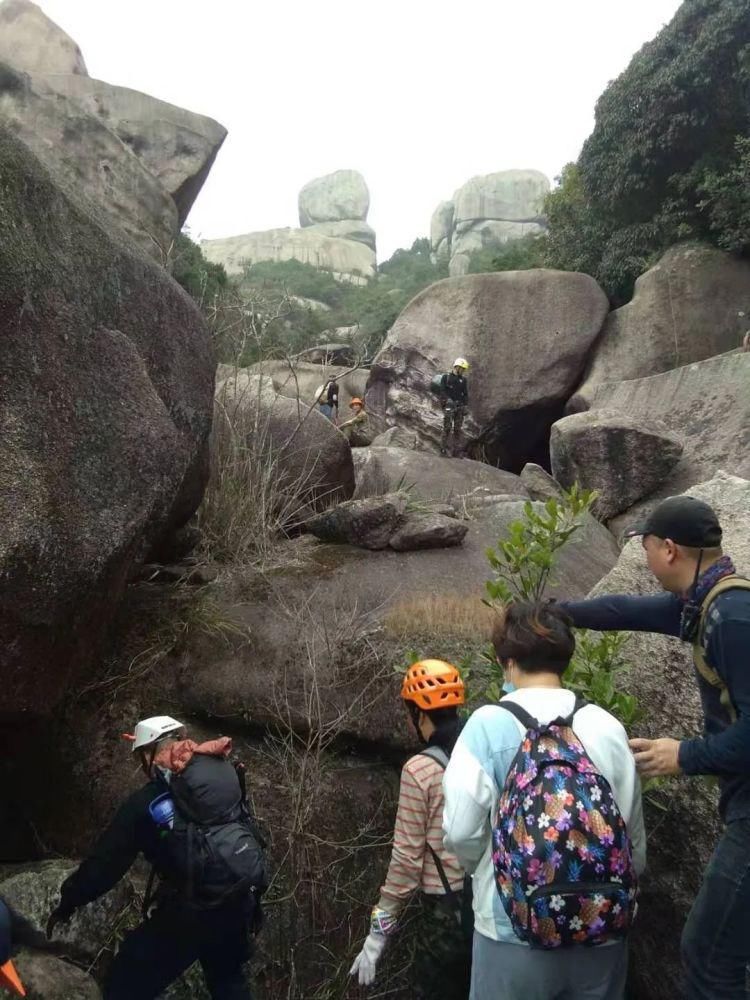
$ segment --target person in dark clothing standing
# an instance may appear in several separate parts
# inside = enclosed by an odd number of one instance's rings
[[[714,509],[696,498],[681,495],[664,501],[629,536],[641,535],[649,568],[667,593],[647,596],[608,595],[581,602],[561,602],[576,626],[600,631],[625,630],[652,632],[678,637],[691,643],[704,715],[705,736],[691,739],[632,739],[631,744],[639,770],[646,777],[681,774],[718,776],[721,789],[719,810],[726,826],[709,865],[683,931],[682,954],[688,1000],[746,1000],[746,973],[750,960],[750,936],[747,929],[750,906],[750,581],[736,575],[732,561],[721,549],[722,531]]]
[[[48,919],[47,936],[51,937],[57,924],[66,922],[77,909],[107,893],[127,872],[140,852],[150,862],[160,881],[152,906],[144,902],[144,921],[126,936],[113,961],[103,993],[104,1000],[152,1000],[196,961],[200,961],[209,993],[214,1000],[250,1000],[251,995],[242,969],[251,955],[250,938],[259,916],[254,892],[244,889],[238,894],[227,893],[226,901],[204,908],[187,894],[175,856],[174,839],[179,829],[182,797],[178,797],[178,785],[186,780],[189,765],[205,761],[225,776],[233,774],[237,789],[229,789],[237,804],[244,803],[244,788],[227,758],[232,741],[221,739],[200,745],[182,738],[183,724],[164,715],[139,722],[133,737],[133,753],[138,753],[149,782],[126,799],[91,854],[62,885],[60,902]],[[191,823],[187,842],[203,835],[203,830]],[[188,855],[191,865],[195,855]]]
[[[468,385],[465,375],[469,367],[468,362],[460,357],[455,360],[452,371],[446,373],[442,376],[441,385],[443,393],[442,405],[444,413],[441,446],[441,454],[447,454],[449,437],[453,433],[453,455],[458,454],[461,431],[468,404]]]

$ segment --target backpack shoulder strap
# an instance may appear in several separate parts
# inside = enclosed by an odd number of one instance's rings
[[[436,745],[432,745],[421,751],[417,756],[425,756],[433,760],[440,765],[443,769],[447,768],[449,761],[449,756],[445,750],[441,747]]]
[[[693,645],[693,657],[696,668],[702,677],[714,687],[725,688],[724,683],[718,674],[707,662],[703,647],[703,639],[706,625],[711,607],[716,598],[727,591],[734,589],[741,589],[750,591],[750,579],[735,575],[730,575],[723,578],[708,592],[701,605],[700,619],[695,641]]]
[[[540,723],[528,712],[515,702],[504,699],[498,703],[499,707],[505,709],[517,719],[527,730],[540,728]]]

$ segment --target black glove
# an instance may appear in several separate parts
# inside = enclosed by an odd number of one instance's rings
[[[46,935],[48,940],[52,938],[55,929],[58,924],[64,924],[69,921],[74,911],[64,907],[61,903],[51,913],[47,921],[46,928]]]

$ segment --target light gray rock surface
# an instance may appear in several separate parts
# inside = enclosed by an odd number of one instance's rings
[[[482,176],[473,177],[456,191],[452,201],[441,202],[433,214],[430,227],[430,235],[433,260],[448,260],[451,277],[467,274],[472,253],[487,247],[497,247],[531,233],[544,232],[543,203],[551,185],[544,174],[533,170],[509,170]]]
[[[271,379],[257,371],[239,369],[217,383],[212,446],[214,455],[233,441],[245,439],[261,461],[268,461],[275,481],[290,496],[286,506],[288,525],[299,526],[319,508],[350,498],[355,490],[351,447],[342,433],[315,408],[311,410],[298,400],[276,394]]]
[[[323,542],[344,543],[372,550],[385,549],[406,513],[407,499],[405,494],[394,493],[382,496],[351,500],[330,508],[316,515],[305,523],[305,529]]]
[[[488,220],[523,221],[538,221],[542,218],[544,199],[550,189],[549,179],[542,173],[534,170],[507,170],[486,175],[473,177],[457,190],[453,198],[455,208],[454,226],[466,221]]]
[[[424,513],[410,513],[403,519],[389,539],[389,548],[399,552],[451,547],[460,545],[468,531],[468,523],[438,512],[426,512]]]
[[[633,938],[633,968],[638,984],[638,996],[677,998],[683,995],[680,980],[679,942],[682,928],[721,829],[716,806],[717,798],[715,784],[703,778],[671,778],[664,793],[657,793],[666,809],[653,811],[646,824],[659,833],[650,837],[648,848],[648,875],[642,882],[640,904],[642,928]],[[630,669],[619,685],[636,696],[644,714],[629,736],[658,737],[688,738],[703,735],[702,715],[689,646],[676,639],[645,633],[631,633],[624,652]],[[740,573],[750,576],[750,481],[719,472],[709,480],[693,487],[686,492],[711,504],[717,512],[724,531],[724,548],[731,554]],[[648,570],[638,538],[627,542],[614,569],[595,586],[592,596],[610,593],[652,594],[660,591],[657,583]]]
[[[317,234],[362,243],[376,253],[376,235],[374,230],[365,222],[358,220],[342,220],[340,221],[324,222],[315,224],[305,227],[305,232]]]
[[[661,422],[606,409],[597,409],[565,417],[551,426],[550,451],[553,476],[566,489],[576,484],[585,489],[596,490],[599,494],[594,506],[597,516],[605,521],[626,510],[638,500],[649,495],[664,482],[679,461],[683,451],[683,441]]]
[[[693,363],[739,348],[749,323],[750,309],[750,262],[733,257],[715,248],[689,245],[671,248],[655,266],[637,279],[632,301],[610,314],[592,354],[582,382],[569,404],[568,413],[585,409],[591,404],[597,385],[608,382],[643,378]]]
[[[60,27],[47,17],[39,6],[29,0],[4,0],[0,5],[0,62],[6,62],[21,71],[29,74],[48,73],[73,74],[83,76],[88,76],[83,56],[79,47]]]
[[[660,498],[679,493],[712,477],[720,467],[750,479],[750,353],[732,353],[646,378],[618,383],[608,383],[598,386],[593,397],[592,410],[605,409],[627,415],[634,414],[646,421],[659,421],[684,442],[683,456],[673,470],[647,501],[637,504],[610,525],[618,533]]]
[[[457,501],[479,490],[488,494],[513,494],[519,497],[527,497],[526,489],[517,476],[481,462],[437,456],[432,453],[396,447],[373,447],[356,450],[354,454],[356,482],[356,497],[379,495],[405,488],[416,500],[435,501]]]
[[[271,360],[262,362],[241,370],[266,376],[271,379],[275,391],[292,399],[298,399],[307,406],[311,405],[316,401],[320,387],[335,378],[339,385],[339,419],[342,421],[350,416],[349,403],[353,397],[364,398],[367,379],[369,375],[369,369],[351,368],[339,365],[324,365],[301,361],[296,361],[291,365],[285,360]]]
[[[546,461],[549,426],[562,415],[563,405],[578,382],[588,354],[608,311],[608,300],[593,278],[587,275],[541,269],[525,271],[471,275],[437,282],[418,294],[400,314],[372,365],[367,394],[367,407],[380,432],[395,425],[416,431],[425,446],[437,449],[441,440],[443,415],[437,398],[430,390],[432,375],[449,369],[457,355],[469,360],[469,410],[464,427],[465,436],[480,444],[489,461],[518,472],[527,461]]]
[[[211,118],[191,112],[137,91],[78,75],[52,75],[50,70],[34,78],[43,82],[111,130],[151,173],[175,203],[178,215],[177,224],[182,227],[194,202],[204,183],[227,133],[226,129]]]
[[[369,208],[369,193],[365,180],[359,172],[352,170],[340,170],[308,182],[300,191],[298,200],[300,226],[305,227],[318,223],[337,222],[341,220],[366,220]]]
[[[282,228],[217,239],[202,241],[201,247],[208,260],[222,264],[230,275],[242,275],[245,264],[261,261],[281,261],[294,259],[318,268],[332,271],[337,278],[362,282],[374,276],[376,259],[373,251],[363,243],[320,234],[311,228],[305,229]]]
[[[420,443],[419,438],[416,432],[405,428],[394,426],[386,431],[376,436],[372,442],[372,447],[393,448],[416,450],[420,450]]]
[[[324,343],[305,350],[296,355],[296,360],[318,365],[334,365],[342,367],[352,367],[356,359],[355,350],[352,344],[347,342],[339,343]]]
[[[545,501],[552,498],[557,500],[562,494],[562,489],[559,483],[542,467],[533,463],[527,463],[521,471],[520,478],[522,483],[528,491],[530,497],[535,500]]]
[[[0,64],[0,116],[7,127],[37,156],[69,194],[78,201],[87,199],[87,209],[104,223],[110,223],[123,231],[142,249],[163,261],[179,228],[177,211],[174,201],[153,174],[107,125],[72,101],[52,91],[43,84]]]

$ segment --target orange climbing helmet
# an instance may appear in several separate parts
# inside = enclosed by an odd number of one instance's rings
[[[415,663],[407,670],[402,686],[401,695],[404,700],[412,702],[425,711],[461,705],[465,703],[465,691],[463,682],[456,667],[445,661],[434,659],[427,659]]]
[[[363,408],[364,404],[362,399],[358,397],[354,397],[350,400],[349,407],[352,408],[356,405],[358,405]]]

